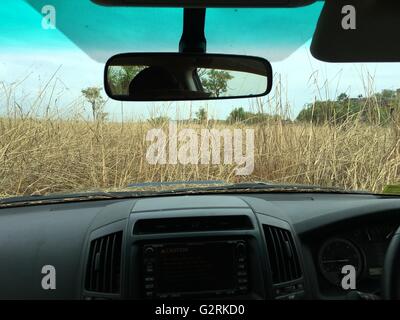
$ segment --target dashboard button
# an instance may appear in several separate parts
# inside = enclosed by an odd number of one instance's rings
[[[246,255],[246,246],[243,242],[239,242],[236,246],[236,250],[239,257],[245,257]]]
[[[148,248],[145,248],[144,254],[147,256],[149,256],[153,255],[155,251],[154,248],[150,247],[146,247]]]
[[[303,290],[304,288],[304,287],[303,283],[299,283],[298,285],[297,283],[297,289],[299,290]]]
[[[150,262],[146,264],[146,268],[145,268],[147,273],[152,273],[154,271],[154,267],[153,263]]]

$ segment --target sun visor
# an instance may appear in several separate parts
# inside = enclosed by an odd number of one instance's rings
[[[400,28],[400,1],[392,0],[329,0],[326,1],[319,19],[316,30],[313,37],[311,48],[311,52],[314,57],[320,60],[330,62],[400,62],[400,41],[398,41]]]

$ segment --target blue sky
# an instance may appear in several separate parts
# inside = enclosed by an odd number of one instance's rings
[[[91,86],[101,86],[105,59],[115,53],[130,51],[176,51],[182,28],[182,9],[137,9],[96,7],[88,0],[1,0],[0,5],[0,80],[8,84],[28,78],[18,86],[16,96],[26,102],[34,99],[57,69],[56,87],[57,105],[61,110],[80,97],[80,89]],[[272,61],[275,74],[280,78],[284,86],[283,95],[291,105],[294,117],[305,104],[320,96],[334,98],[343,91],[351,95],[365,94],[365,88],[368,84],[367,74],[374,78],[374,90],[400,88],[399,63],[383,64],[333,64],[320,62],[312,58],[309,51],[310,40],[322,5],[318,3],[312,6],[299,9],[256,10],[252,9],[214,9],[207,12],[206,34],[209,52],[215,52],[259,55]],[[145,117],[160,107],[171,115],[188,116],[188,103],[170,104],[124,103],[124,117]],[[211,115],[220,118],[225,118],[234,107],[243,106],[249,109],[252,102],[245,99],[192,103],[192,111],[201,106],[207,106]],[[40,8],[51,3],[56,8],[57,30],[42,29]],[[109,101],[106,109],[115,120],[121,116],[121,103]],[[318,90],[314,80],[321,86],[328,82],[330,90]],[[0,112],[4,105],[4,97],[0,94]]]

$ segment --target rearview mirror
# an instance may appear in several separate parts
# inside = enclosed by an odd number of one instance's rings
[[[113,99],[123,101],[164,101],[197,100],[256,97],[268,94],[272,87],[272,67],[267,60],[256,57],[215,54],[158,53],[129,53],[113,56],[107,63],[105,69],[105,90],[107,95]]]

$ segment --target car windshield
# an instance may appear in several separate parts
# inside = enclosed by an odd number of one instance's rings
[[[314,185],[380,193],[399,182],[400,142],[400,65],[396,63],[327,63],[316,60],[310,53],[310,44],[324,2],[298,8],[234,9],[207,9],[205,28],[207,52],[257,56],[270,60],[273,70],[273,89],[269,95],[255,98],[197,101],[121,102],[108,98],[103,88],[104,65],[112,55],[127,52],[178,52],[183,26],[183,10],[179,8],[149,8],[103,7],[86,0],[1,0],[0,5],[0,155],[0,197],[95,190],[123,190],[158,182],[182,181],[187,182],[221,181],[229,183],[260,181],[282,185]],[[208,82],[211,91],[227,92],[239,84],[225,76]]]

